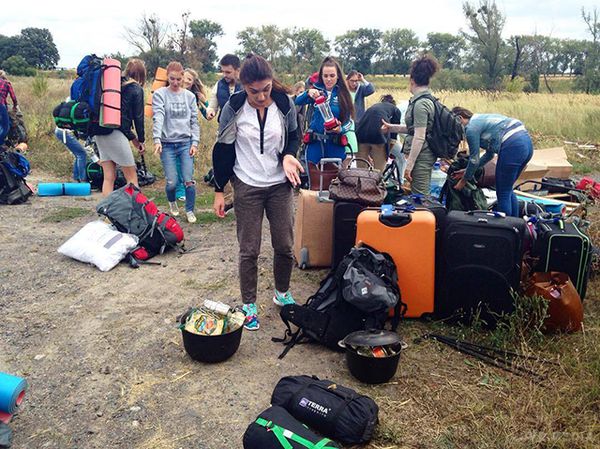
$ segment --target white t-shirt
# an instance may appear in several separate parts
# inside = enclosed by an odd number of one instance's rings
[[[246,100],[236,121],[237,133],[235,144],[236,156],[234,171],[239,180],[254,187],[268,187],[285,182],[286,178],[279,158],[284,146],[284,133],[285,125],[274,101],[266,110],[266,118],[262,133],[263,137],[261,146],[261,127],[257,111]]]

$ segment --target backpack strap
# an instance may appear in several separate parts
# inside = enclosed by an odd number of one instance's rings
[[[265,418],[258,417],[255,422],[258,425],[265,428],[269,431],[273,432],[279,442],[284,449],[293,449],[293,447],[288,440],[294,441],[308,449],[335,449],[334,445],[329,447],[329,443],[333,441],[325,437],[317,443],[314,443],[284,428],[264,419]]]

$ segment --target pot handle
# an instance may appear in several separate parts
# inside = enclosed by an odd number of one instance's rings
[[[342,348],[342,349],[346,349],[345,340],[344,338],[343,340],[339,340],[338,342],[338,346]]]

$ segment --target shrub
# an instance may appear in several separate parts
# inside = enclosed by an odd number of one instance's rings
[[[33,76],[37,73],[34,68],[28,65],[27,61],[23,57],[19,55],[15,55],[10,57],[3,61],[1,65],[3,69],[11,75],[18,76]]]

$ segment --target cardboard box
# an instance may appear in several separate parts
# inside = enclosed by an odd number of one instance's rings
[[[572,164],[569,163],[564,147],[556,147],[554,148],[535,150],[531,159],[530,164],[534,164],[548,168],[545,176],[566,179],[571,177],[573,170]]]

